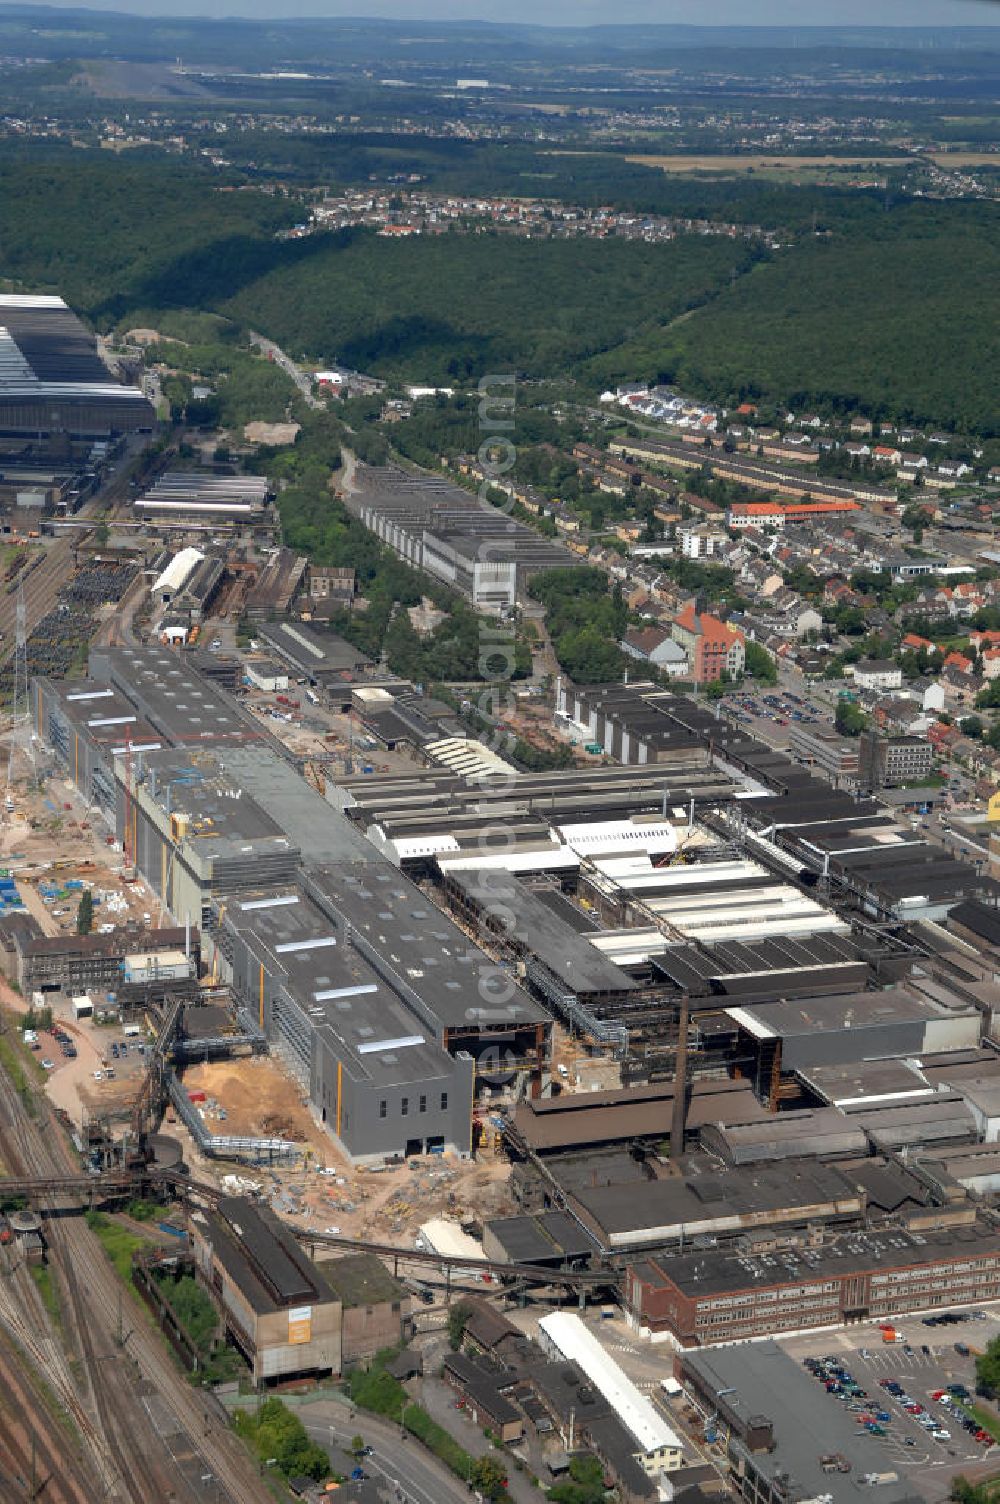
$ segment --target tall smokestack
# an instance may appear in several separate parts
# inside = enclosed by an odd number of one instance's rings
[[[670,1157],[672,1162],[679,1163],[684,1147],[684,1132],[687,1104],[687,1086],[688,1029],[690,1000],[688,993],[683,992],[680,1001],[673,1107],[670,1136]]]
[[[191,952],[190,947],[190,912],[188,909],[185,913],[185,958],[189,961]]]

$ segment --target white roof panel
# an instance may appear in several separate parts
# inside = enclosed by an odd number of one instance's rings
[[[643,1452],[648,1455],[663,1450],[680,1451],[683,1443],[646,1396],[642,1394],[579,1317],[569,1312],[557,1311],[543,1318],[539,1324],[540,1329],[566,1360],[576,1362],[583,1370],[589,1380],[611,1406]]]

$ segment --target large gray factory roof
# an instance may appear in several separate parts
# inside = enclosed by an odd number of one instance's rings
[[[370,665],[372,660],[344,638],[332,632],[308,626],[297,621],[285,620],[274,622],[261,622],[257,628],[257,634],[267,642],[272,649],[311,679],[348,675]]]
[[[449,1058],[438,1042],[420,1029],[420,1020],[396,991],[372,968],[343,931],[335,932],[326,914],[301,891],[235,901],[226,908],[229,922],[268,950],[275,971],[286,973],[288,989],[321,1037],[329,1032],[337,1057],[349,1066],[353,1075],[386,1086],[450,1074]]]
[[[897,987],[876,992],[860,992],[804,999],[782,1000],[726,1010],[756,1036],[762,1038],[792,1037],[870,1028],[893,1024],[927,1021],[944,1016],[943,1010],[926,999]]]
[[[251,744],[226,747],[221,758],[226,774],[265,809],[272,812],[283,830],[300,851],[306,864],[334,861],[368,862],[381,860],[375,850],[362,834],[288,763],[268,746]]]
[[[142,749],[162,745],[160,734],[137,712],[134,705],[116,689],[92,680],[57,681],[40,678],[36,681],[43,695],[56,697],[63,715],[76,733],[103,747],[114,749],[124,745],[126,730],[133,747]]]
[[[810,937],[780,936],[750,943],[739,941],[670,946],[664,954],[653,959],[654,970],[670,978],[680,989],[699,994],[723,993],[733,996],[770,992],[808,994],[846,985],[862,985],[866,978],[867,960],[850,937],[835,934]]]
[[[806,1154],[829,1157],[865,1153],[867,1141],[861,1127],[847,1119],[838,1108],[815,1108],[797,1109],[771,1116],[762,1121],[725,1124],[720,1122],[706,1124],[701,1134],[703,1144],[718,1153],[728,1164],[745,1165],[770,1161],[787,1161]]]
[[[864,1433],[844,1407],[832,1403],[822,1386],[804,1379],[801,1367],[776,1342],[766,1341],[687,1352],[683,1358],[684,1369],[697,1376],[702,1386],[721,1397],[728,1413],[744,1421],[763,1415],[772,1423],[775,1450],[755,1453],[752,1465],[774,1481],[781,1474],[790,1476],[788,1498],[829,1498],[833,1504],[856,1504],[860,1478],[869,1473],[887,1477],[886,1454],[879,1440]],[[920,1498],[919,1490],[897,1479],[881,1483],[877,1491],[881,1504],[899,1504]],[[837,1451],[852,1462],[851,1473],[823,1472],[821,1458]]]
[[[136,769],[143,791],[166,812],[191,816],[190,832],[203,840],[206,855],[238,850],[246,843],[280,839],[307,864],[335,857],[358,862],[381,860],[370,843],[269,745],[235,743],[219,748],[175,747],[136,758]]]
[[[905,1060],[879,1059],[839,1064],[818,1064],[800,1067],[797,1073],[802,1081],[826,1102],[843,1106],[856,1103],[873,1104],[903,1097],[933,1097],[935,1089],[921,1075],[917,1067]]]
[[[766,1288],[864,1272],[885,1273],[950,1257],[970,1257],[1000,1254],[1000,1235],[980,1224],[920,1232],[919,1238],[899,1227],[874,1230],[849,1229],[815,1249],[786,1250],[752,1259],[736,1250],[718,1248],[673,1255],[662,1271],[689,1298],[700,1299],[746,1288]]]
[[[456,1032],[494,1028],[498,1031],[548,1022],[548,1013],[515,984],[506,971],[490,961],[432,901],[387,861],[374,864],[338,863],[316,866],[308,875],[310,890],[340,914],[353,929],[356,942],[368,943],[397,975],[403,988],[410,988],[444,1028]]]
[[[93,679],[118,689],[167,740],[176,745],[212,747],[220,742],[271,740],[224,692],[194,669],[176,652],[161,647],[129,648],[94,648],[89,659]]]
[[[682,1180],[673,1178],[620,1185],[614,1184],[574,1191],[574,1200],[592,1220],[607,1245],[624,1247],[675,1237],[681,1227],[688,1229],[719,1220],[747,1218],[747,1226],[786,1210],[844,1205],[848,1211],[857,1197],[846,1180],[834,1167],[805,1160],[789,1160],[776,1167],[766,1165],[725,1170]]]
[[[739,787],[729,776],[705,765],[708,755],[695,745],[683,762],[637,768],[611,766],[480,779],[466,779],[454,774],[428,771],[415,775],[401,774],[347,777],[337,781],[356,818],[379,823],[394,834],[413,834],[419,831],[450,829],[453,821],[470,821],[484,828],[499,815],[530,817],[551,825],[600,814],[606,817],[661,811],[665,796],[669,809],[677,805],[686,811],[693,796],[697,805],[722,803],[734,797]]]
[[[110,373],[97,354],[94,339],[60,297],[1,295],[0,300],[0,325],[7,330],[24,359],[40,381],[106,383],[111,381]]]
[[[494,910],[503,915],[503,926],[511,940],[533,953],[568,990],[577,994],[614,993],[634,990],[638,984],[592,945],[584,935],[563,921],[557,913],[509,873],[493,869],[470,869],[456,872],[449,879],[476,912]]]

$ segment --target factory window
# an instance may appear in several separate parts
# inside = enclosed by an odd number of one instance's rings
[[[442,1092],[440,1100],[441,1111],[447,1110],[448,1106],[448,1096],[447,1092]]]
[[[387,1101],[383,1098],[379,1103],[379,1116],[382,1120],[387,1117]]]
[[[408,1115],[409,1102],[407,1097],[401,1097],[401,1115],[404,1116]]]
[[[427,1108],[427,1100],[426,1095],[420,1095],[419,1100],[419,1111],[422,1113],[426,1112]]]

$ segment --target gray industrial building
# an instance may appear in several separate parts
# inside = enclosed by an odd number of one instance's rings
[[[448,482],[432,477],[414,478],[399,470],[358,467],[359,489],[347,496],[347,504],[367,527],[405,561],[456,589],[480,609],[500,612],[513,608],[532,574],[554,567],[573,567],[579,559],[562,546],[544,539],[535,531]]]
[[[303,888],[228,902],[222,920],[218,946],[228,962],[236,995],[302,1083],[325,1126],[353,1159],[363,1161],[449,1149],[464,1154],[471,1152],[474,1060],[467,1052],[448,1053],[418,1002],[377,953],[356,945],[351,927],[324,903],[322,893],[307,881]]]
[[[980,1011],[953,996],[951,1008],[913,991],[898,987],[884,990],[788,1000],[779,999],[724,1009],[727,1017],[738,1027],[741,1041],[736,1052],[752,1062],[751,1076],[761,1097],[773,1101],[781,1073],[816,1064],[833,1065],[866,1059],[924,1055],[977,1045],[982,1031]]]
[[[367,841],[357,827],[307,782],[281,747],[247,717],[237,703],[176,653],[158,649],[101,649],[92,653],[92,679],[81,682],[33,681],[37,726],[67,772],[129,846],[136,866],[172,913],[206,933],[209,958],[224,981],[231,979],[250,1028],[261,1027],[299,1076],[318,1114],[354,1158],[370,1159],[449,1146],[469,1152],[474,1088],[509,1084],[526,1067],[539,1078],[547,1057],[550,1016]],[[125,734],[131,738],[132,784],[126,790]]]
[[[797,1504],[803,1500],[827,1499],[830,1504],[854,1504],[865,1476],[879,1479],[878,1498],[886,1504],[917,1504],[923,1495],[886,1468],[886,1454],[878,1439],[864,1433],[843,1406],[832,1403],[823,1386],[804,1378],[802,1368],[772,1340],[685,1354],[681,1361],[681,1379],[707,1414],[714,1415],[726,1449],[730,1479],[738,1495],[749,1504]]]
[[[311,684],[340,691],[345,683],[364,674],[372,665],[372,659],[344,638],[322,627],[311,626],[296,620],[280,620],[260,623],[255,634],[265,643],[267,648],[290,666],[296,675],[304,678]]]
[[[0,391],[0,448],[6,453],[67,458],[73,450],[123,434],[154,429],[155,417],[151,405],[138,389],[117,383],[98,355],[95,339],[58,296],[4,294],[0,296],[0,365],[4,377]]]
[[[859,745],[859,781],[862,787],[871,790],[916,783],[925,778],[932,772],[938,757],[933,745],[921,736],[887,736],[871,731],[861,734]]]
[[[252,524],[263,520],[271,494],[267,478],[250,475],[221,475],[210,471],[165,471],[149,490],[136,498],[133,508],[137,517],[160,521],[178,521],[205,520],[219,524]]]

